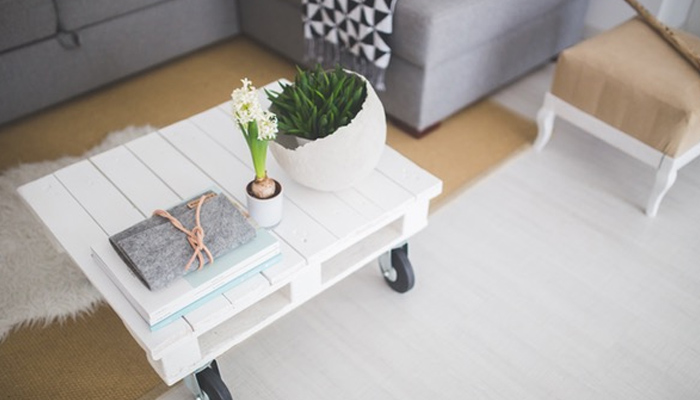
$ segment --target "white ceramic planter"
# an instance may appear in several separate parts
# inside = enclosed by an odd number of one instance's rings
[[[320,191],[336,191],[351,187],[363,179],[375,168],[379,161],[386,142],[386,115],[382,104],[372,86],[368,82],[366,99],[361,109],[349,125],[340,128],[332,134],[324,138],[308,142],[297,147],[294,139],[285,141],[283,135],[278,135],[278,141],[270,143],[270,149],[276,161],[294,180],[303,185]]]
[[[249,189],[252,183],[251,181],[247,186],[246,189],[247,204],[248,212],[251,217],[260,227],[267,228],[271,228],[279,224],[282,218],[283,212],[283,194],[282,185],[275,180],[278,190],[275,196],[267,199],[259,199],[251,195]]]

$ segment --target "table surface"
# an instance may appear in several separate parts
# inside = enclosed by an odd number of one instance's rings
[[[172,384],[188,372],[180,368],[172,371],[168,366],[174,349],[192,347],[196,359],[212,359],[255,332],[254,326],[262,326],[341,279],[423,228],[427,223],[428,202],[442,191],[441,181],[387,146],[377,167],[367,178],[353,188],[336,192],[319,192],[294,183],[270,155],[268,159],[268,173],[285,186],[284,219],[272,231],[281,241],[283,261],[268,269],[161,329],[152,333],[146,323],[91,257],[91,247],[105,244],[110,236],[150,216],[153,210],[185,200],[213,187],[219,187],[233,199],[245,206],[245,187],[254,175],[246,142],[230,115],[230,101],[218,106],[125,144],[62,169],[21,187],[20,194],[53,235],[60,249],[67,251],[124,322],[126,327],[146,352],[149,360],[167,383]],[[239,335],[222,341],[216,329],[222,329],[234,315],[237,319],[226,329],[233,329]],[[197,363],[190,360],[181,362],[191,366]],[[316,271],[321,277],[312,277]]]

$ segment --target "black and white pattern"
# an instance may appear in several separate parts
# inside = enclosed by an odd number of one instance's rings
[[[387,41],[392,32],[393,18],[396,0],[302,0],[302,14],[307,60],[319,62],[328,68],[338,63],[365,76],[381,91],[384,87],[384,72],[389,64],[392,52]]]

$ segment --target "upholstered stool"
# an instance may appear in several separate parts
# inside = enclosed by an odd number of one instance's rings
[[[700,71],[696,70],[662,38],[641,20],[635,18],[609,31],[587,40],[563,52],[559,57],[551,90],[545,97],[544,104],[538,114],[538,135],[534,147],[540,151],[551,137],[555,116],[563,118],[593,135],[657,169],[656,180],[646,207],[647,216],[655,216],[662,199],[674,182],[679,169],[700,155]],[[677,31],[684,41],[697,52],[700,51],[700,39]]]

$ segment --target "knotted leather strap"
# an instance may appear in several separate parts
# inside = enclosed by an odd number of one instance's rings
[[[195,226],[191,231],[185,228],[182,223],[166,211],[158,209],[152,214],[160,216],[169,220],[173,226],[187,235],[187,239],[194,251],[191,257],[185,267],[186,272],[190,268],[196,256],[199,262],[199,269],[203,268],[205,261],[202,252],[206,253],[210,263],[213,263],[214,259],[211,253],[204,243],[204,238],[205,234],[200,222],[200,213],[202,205],[208,196],[204,195],[200,197],[197,203],[196,210],[196,219]]]

